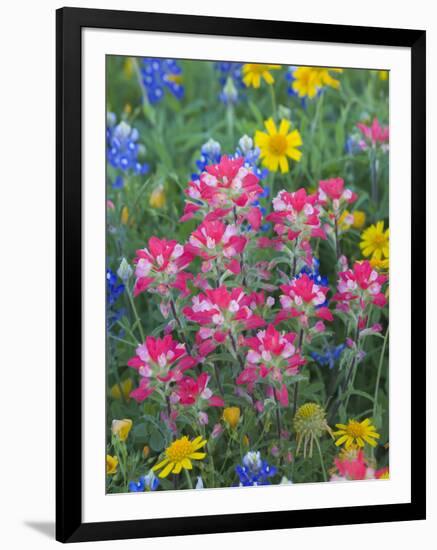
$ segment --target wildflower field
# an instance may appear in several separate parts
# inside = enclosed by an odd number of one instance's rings
[[[389,74],[385,71],[109,56],[107,60],[107,370],[107,427],[106,476],[108,493],[232,487],[389,478],[388,370],[389,194]]]

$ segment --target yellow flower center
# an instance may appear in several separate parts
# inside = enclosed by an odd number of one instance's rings
[[[178,463],[184,459],[189,457],[189,455],[193,453],[193,448],[192,444],[186,436],[181,439],[174,441],[166,451],[166,455],[168,459],[172,462]]]
[[[360,423],[356,421],[350,421],[347,427],[347,431],[349,435],[355,438],[362,438],[365,434],[366,436],[366,427],[364,426]]]
[[[373,241],[376,246],[378,246],[385,245],[385,244],[387,240],[384,234],[375,234],[373,238]]]
[[[309,418],[313,416],[315,414],[320,412],[320,408],[317,404],[313,403],[308,403],[303,405],[299,408],[298,413],[301,418]]]
[[[287,149],[287,141],[286,136],[281,134],[277,134],[270,137],[269,144],[269,149],[270,153],[274,155],[281,156],[285,154]]]

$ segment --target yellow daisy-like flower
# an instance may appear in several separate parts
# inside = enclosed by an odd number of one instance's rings
[[[364,256],[367,257],[372,256],[373,259],[378,260],[389,257],[389,227],[384,231],[384,221],[379,221],[375,224],[370,226],[362,232],[361,238],[360,247]]]
[[[113,385],[110,391],[112,397],[117,400],[121,399],[121,395],[127,401],[129,400],[133,385],[132,379],[128,378],[124,380],[119,384]]]
[[[279,167],[282,173],[287,173],[289,169],[288,157],[289,158],[299,163],[302,153],[298,148],[302,145],[302,139],[298,130],[293,130],[289,132],[291,124],[288,119],[282,119],[278,130],[272,118],[264,122],[267,132],[256,131],[255,136],[255,143],[261,150],[260,156],[263,165],[271,171],[277,172]]]
[[[334,436],[338,437],[335,443],[337,447],[344,444],[346,449],[350,449],[353,445],[362,448],[367,443],[373,447],[377,445],[376,439],[380,439],[380,434],[376,433],[376,428],[371,424],[371,420],[368,418],[360,422],[353,420],[349,420],[348,424],[336,424],[338,431],[334,432]]]
[[[298,67],[293,73],[292,89],[297,93],[299,97],[308,97],[311,99],[316,96],[320,88],[327,86],[338,89],[341,83],[330,74],[330,71],[340,73],[344,70],[337,68],[304,67]]]
[[[383,81],[387,81],[389,78],[389,71],[383,70],[378,70],[377,72],[380,80]]]
[[[240,419],[241,412],[239,407],[226,407],[223,412],[223,420],[228,424],[231,429],[235,429]]]
[[[118,460],[117,456],[106,455],[106,472],[108,475],[112,475],[116,473],[117,471],[118,464]]]
[[[121,419],[123,420],[113,419],[111,428],[113,435],[117,435],[121,442],[126,440],[132,427],[133,423],[131,419]]]
[[[166,478],[170,473],[179,474],[183,468],[187,470],[192,470],[192,464],[191,460],[203,460],[207,454],[203,452],[198,452],[198,450],[206,445],[207,441],[200,436],[196,437],[193,441],[190,441],[187,436],[183,436],[183,437],[173,442],[165,451],[165,459],[160,462],[153,467],[152,472],[164,468],[159,475],[160,478]]]
[[[274,79],[270,72],[272,70],[277,70],[281,68],[281,65],[259,64],[243,64],[243,81],[246,86],[250,87],[259,88],[261,83],[261,79],[264,79],[265,82],[270,85],[274,83]]]
[[[375,257],[370,258],[370,263],[373,268],[379,271],[388,271],[389,269],[389,258],[382,259],[378,259]]]
[[[163,184],[159,184],[152,192],[149,201],[150,206],[154,208],[161,208],[165,205],[166,201],[166,196],[164,190]]]

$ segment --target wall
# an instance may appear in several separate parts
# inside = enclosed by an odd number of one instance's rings
[[[50,0],[43,2],[23,1],[5,4],[2,9],[0,110],[1,192],[1,252],[2,264],[0,269],[2,325],[1,366],[3,374],[0,402],[1,412],[0,499],[2,508],[0,540],[4,549],[29,548],[40,550],[54,547],[52,522],[54,518],[54,190],[55,138],[55,9],[63,4]],[[435,121],[437,85],[435,73],[430,71],[437,58],[437,19],[432,20],[432,3],[426,0],[415,0],[413,10],[410,2],[370,0],[360,3],[343,0],[302,2],[286,2],[271,0],[267,3],[222,1],[212,2],[161,0],[160,4],[133,0],[100,2],[75,0],[74,6],[191,13],[240,17],[282,19],[328,23],[421,28],[428,29],[429,111],[429,131]],[[427,522],[354,526],[181,538],[177,540],[163,539],[147,543],[148,548],[172,548],[176,543],[181,550],[196,545],[209,549],[244,546],[255,549],[267,547],[324,548],[352,547],[356,550],[391,546],[410,549],[419,539],[436,535],[437,509],[432,498]],[[104,548],[141,548],[143,541],[99,543]],[[428,415],[431,437],[433,421],[437,423],[437,406],[430,403]],[[430,282],[436,274],[436,258],[429,256]],[[428,181],[436,181],[436,164],[429,164]],[[428,394],[436,388],[436,376],[430,371]],[[437,139],[429,134],[428,151],[436,151]],[[430,186],[427,204],[432,205],[437,193]],[[431,458],[437,457],[435,441],[430,441]],[[437,223],[434,216],[429,235],[435,234]],[[435,477],[430,466],[430,485],[435,489]],[[428,301],[436,303],[434,294]]]

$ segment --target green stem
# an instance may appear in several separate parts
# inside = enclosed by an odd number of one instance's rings
[[[376,380],[374,396],[373,415],[373,419],[376,417],[377,400],[379,390],[379,386],[382,370],[383,361],[389,332],[389,327],[387,327],[386,333],[385,335],[378,366],[377,376]]]
[[[376,148],[372,147],[370,155],[370,162],[371,184],[371,190],[372,198],[375,204],[379,203],[378,202],[378,184],[377,179]]]
[[[280,406],[276,396],[275,389],[273,385],[272,387],[273,395],[276,406],[276,420],[278,436],[278,440],[280,443],[281,439],[281,434],[282,430],[281,423],[281,417]]]
[[[271,99],[272,103],[272,107],[273,115],[272,114],[273,119],[276,119],[277,108],[276,105],[276,99],[274,85],[272,84],[268,87],[270,87]]]
[[[226,110],[226,118],[227,122],[228,136],[231,146],[231,148],[234,147],[234,119],[235,121],[234,112],[234,108],[232,104],[228,103]]]
[[[188,470],[184,469],[184,471],[188,486],[189,489],[193,489],[193,486],[191,478]]]
[[[129,288],[126,285],[126,291],[128,295],[129,301],[135,318],[135,322],[138,327],[139,332],[141,337],[141,342],[145,342],[145,337],[143,329],[140,318],[138,314],[132,294]]]
[[[335,245],[335,250],[337,263],[339,259],[341,254],[340,243],[338,229],[338,222],[337,213],[334,218],[334,225]]]
[[[326,471],[325,467],[321,450],[318,438],[317,437],[313,439],[315,439],[320,459],[320,461],[322,469],[324,481],[327,482],[328,480]]]

